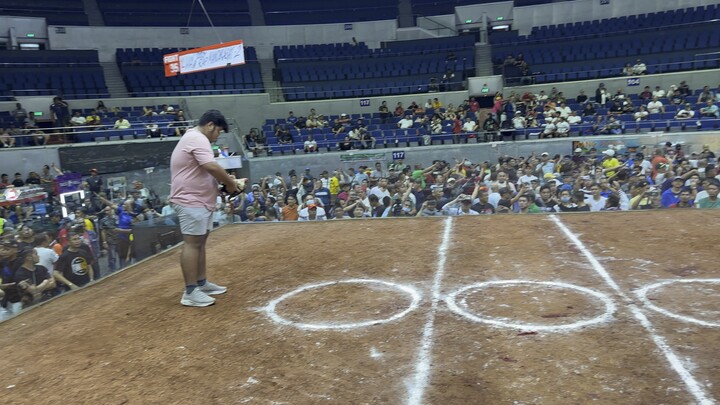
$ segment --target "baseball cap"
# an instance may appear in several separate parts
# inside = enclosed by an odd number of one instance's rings
[[[540,155],[543,156],[549,156],[549,153],[548,152],[544,152]]]
[[[18,242],[13,238],[7,238],[5,239],[4,239],[0,242],[0,246],[12,248],[17,248],[18,246]]]
[[[554,179],[557,177],[552,173],[547,173],[543,175],[544,179],[548,180],[549,179]]]
[[[213,123],[217,126],[221,128],[224,132],[228,132],[228,124],[226,119],[222,113],[218,110],[213,109],[205,112],[198,121],[198,125],[201,126],[205,125],[209,123]]]
[[[91,171],[89,172],[93,172],[97,173],[99,171],[95,168],[93,168],[89,170]]]
[[[612,157],[615,155],[615,151],[613,149],[609,149],[602,152],[606,155]]]
[[[674,176],[672,180],[673,182],[677,180],[684,181],[683,177],[679,176]]]
[[[577,148],[573,151],[576,153],[581,153],[583,151],[582,148]]]

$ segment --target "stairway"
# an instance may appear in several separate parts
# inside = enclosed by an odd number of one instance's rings
[[[115,62],[102,62],[101,64],[110,96],[113,98],[127,98],[129,95],[123,79],[122,74],[118,66]]]
[[[488,76],[493,75],[492,48],[491,44],[485,44],[475,43],[475,63],[476,67],[475,72],[475,76]]]
[[[83,0],[84,10],[88,17],[88,22],[89,26],[105,26],[104,20],[101,12],[97,4],[97,0]]]
[[[264,89],[269,95],[270,102],[284,102],[284,95],[281,88],[281,83],[273,80],[273,70],[275,66],[274,60],[270,59],[266,59],[264,60],[259,60],[261,67],[261,75]]]

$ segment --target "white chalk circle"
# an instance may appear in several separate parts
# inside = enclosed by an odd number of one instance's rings
[[[267,306],[263,309],[272,320],[281,324],[307,330],[335,330],[352,329],[382,324],[394,321],[403,317],[418,307],[422,295],[412,287],[396,283],[373,279],[349,279],[343,280],[326,282],[306,285],[285,294],[269,302]],[[277,314],[276,310],[276,306],[283,301],[300,293],[310,290],[340,284],[374,284],[389,287],[407,295],[411,298],[410,305],[404,310],[388,318],[351,323],[306,323],[291,321]]]
[[[672,284],[683,283],[695,283],[716,284],[720,284],[720,279],[680,279],[676,280],[669,280],[648,285],[636,291],[636,294],[646,307],[669,317],[682,321],[696,324],[708,327],[720,327],[720,322],[710,322],[687,316],[677,314],[655,305],[647,297],[648,293],[654,290],[658,290]]]
[[[449,308],[454,312],[473,321],[499,327],[533,331],[556,332],[572,330],[603,323],[610,321],[616,309],[614,302],[609,297],[602,293],[587,288],[560,282],[547,282],[520,280],[502,280],[500,281],[491,281],[478,283],[466,286],[451,293],[445,299]],[[571,289],[592,296],[602,303],[605,308],[604,312],[594,318],[561,325],[547,325],[517,322],[502,318],[497,318],[479,315],[471,313],[464,297],[458,305],[458,297],[471,290],[476,291],[497,286],[501,288],[518,286],[520,285],[531,285],[556,289]]]

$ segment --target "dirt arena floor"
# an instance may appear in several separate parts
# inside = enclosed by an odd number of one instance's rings
[[[621,213],[329,221],[325,223],[234,225],[212,232],[208,257],[211,279],[230,288],[211,308],[183,308],[179,303],[182,287],[178,249],[171,250],[93,285],[0,324],[2,355],[0,398],[2,404],[450,404],[711,404],[720,398],[720,278],[718,239],[720,212],[694,210]]]

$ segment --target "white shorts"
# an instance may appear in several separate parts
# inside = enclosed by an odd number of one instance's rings
[[[213,212],[203,207],[186,207],[175,204],[172,205],[176,212],[180,223],[181,233],[184,235],[188,235],[199,236],[204,235],[212,229]]]

